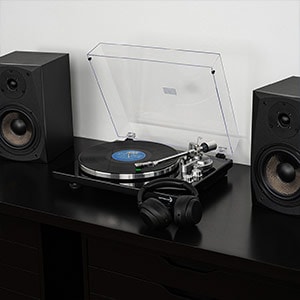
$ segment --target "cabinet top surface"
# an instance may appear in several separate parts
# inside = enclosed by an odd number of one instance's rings
[[[135,197],[85,186],[78,190],[71,190],[67,182],[53,178],[49,165],[42,164],[10,162],[2,160],[0,164],[1,168],[0,177],[0,212],[24,218],[35,221],[94,235],[131,242],[142,247],[156,247],[160,249],[174,249],[195,255],[198,251],[203,254],[208,252],[226,255],[240,259],[300,271],[300,218],[284,215],[262,208],[253,206],[251,198],[250,166],[234,164],[225,178],[210,190],[200,193],[200,198],[204,207],[202,219],[197,226],[187,229],[180,229],[172,224],[164,230],[151,232],[147,229],[139,215]]]

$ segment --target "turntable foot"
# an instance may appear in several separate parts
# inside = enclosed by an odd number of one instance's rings
[[[71,183],[69,183],[69,187],[73,190],[77,190],[81,188],[81,185],[77,183],[73,182]]]

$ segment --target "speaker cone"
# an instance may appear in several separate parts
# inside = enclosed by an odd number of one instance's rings
[[[269,195],[272,200],[283,205],[293,205],[297,202],[299,202],[300,190],[300,156],[297,151],[293,150],[288,147],[282,147],[277,145],[277,146],[272,147],[262,153],[259,157],[257,167],[257,175],[262,188],[265,192],[265,194]]]
[[[31,121],[24,113],[16,111],[8,112],[3,116],[1,122],[1,135],[7,144],[13,147],[23,148],[29,146],[32,141],[33,137],[33,133],[34,129]]]
[[[40,138],[38,125],[35,118],[33,114],[28,111],[24,108],[18,107],[8,107],[0,110],[0,137],[2,141],[2,146],[10,153],[17,155],[22,155],[33,152],[38,145]]]

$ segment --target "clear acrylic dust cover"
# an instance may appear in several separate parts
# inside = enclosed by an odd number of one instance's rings
[[[115,131],[117,140],[124,140],[129,137],[138,140],[152,141],[166,144],[180,150],[186,150],[190,142],[197,142],[201,139],[205,141],[215,141],[218,147],[216,151],[222,152],[231,158],[236,148],[239,140],[238,130],[221,56],[219,53],[148,46],[99,42],[87,55],[99,92],[99,101],[104,101],[108,113]]]

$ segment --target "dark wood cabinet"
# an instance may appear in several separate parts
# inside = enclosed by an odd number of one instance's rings
[[[182,230],[173,224],[161,231],[151,232],[146,228],[139,215],[136,200],[133,196],[87,187],[77,190],[71,190],[66,182],[56,180],[49,171],[49,165],[44,165],[10,162],[5,161],[5,172],[0,172],[0,300],[81,300],[166,299],[231,300],[300,299],[300,218],[282,215],[268,210],[252,206],[250,180],[250,170],[248,166],[236,165],[230,170],[225,180],[214,188],[200,193],[200,198],[204,208],[202,220],[193,228]]]
[[[128,299],[133,296],[136,299],[189,299],[183,296],[182,291],[177,290],[177,285],[168,284],[168,278],[169,274],[165,272],[162,264],[160,264],[158,256],[153,256],[159,262],[153,264],[153,260],[149,259],[149,254],[145,251],[133,247],[131,248],[112,241],[87,237],[87,256],[89,280],[89,289],[91,297],[106,297],[114,299]]]
[[[128,283],[128,292],[139,292],[144,289],[149,289],[149,293],[145,292],[144,296],[148,299],[186,299],[193,294],[197,296],[204,295],[209,286],[207,284],[214,281],[218,278],[218,272],[216,272],[216,266],[209,266],[204,263],[202,269],[199,263],[196,267],[189,262],[189,266],[184,266],[177,263],[175,258],[159,252],[152,252],[146,249],[131,246],[103,239],[92,237],[87,237],[87,249],[89,274],[89,278],[92,279],[90,288],[91,294],[98,294],[101,290],[101,284],[102,278],[106,272],[119,283],[123,280]],[[107,292],[107,285],[104,286],[107,296],[112,297],[113,293],[117,293],[114,299],[122,299],[115,289],[111,289],[112,295]],[[141,285],[141,288],[134,289],[135,280],[137,287]],[[95,290],[96,282],[98,282],[98,289]],[[123,284],[122,291],[127,284]],[[202,289],[203,284],[206,288]],[[154,297],[155,293],[158,296]]]
[[[43,270],[40,234],[40,228],[39,224],[18,218],[4,215],[0,215],[0,299],[10,300],[11,299],[21,300],[38,299],[43,299]]]
[[[282,281],[254,274],[250,272],[241,272],[239,268],[222,267],[218,264],[207,263],[206,258],[195,260],[190,259],[186,256],[176,256],[158,251],[151,251],[147,248],[137,247],[89,236],[87,240],[87,255],[90,293],[93,297],[101,295],[114,299],[128,299],[122,297],[131,293],[144,299],[221,299],[227,300],[238,299],[269,299],[283,299],[289,295],[289,299],[300,299],[300,286],[295,284],[286,285]],[[140,295],[141,290],[145,290],[144,298]]]
[[[150,300],[155,299],[178,300],[183,300],[188,298],[180,296],[174,291],[170,290],[160,283],[155,283],[157,282],[143,280],[137,277],[130,276],[115,272],[109,271],[105,269],[89,266],[89,279],[90,299],[141,299]]]

